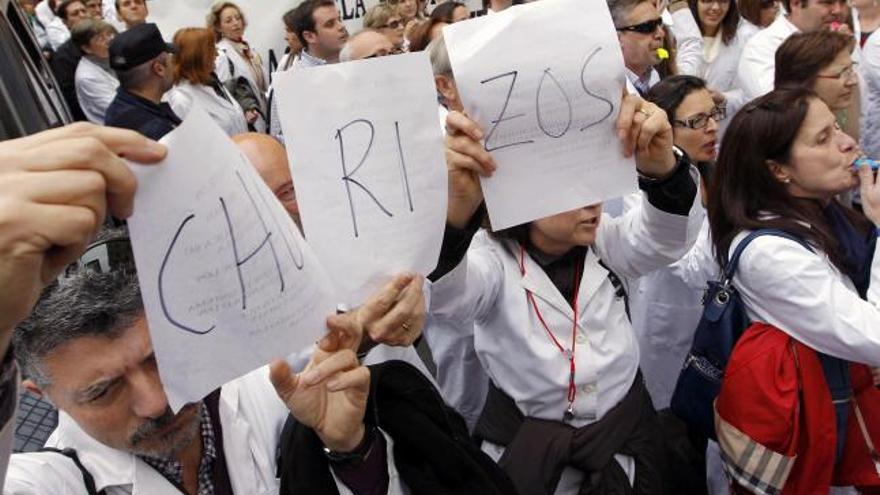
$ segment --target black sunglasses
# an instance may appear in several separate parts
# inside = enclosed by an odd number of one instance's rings
[[[624,31],[628,31],[637,32],[643,34],[653,34],[663,23],[662,18],[659,18],[651,20],[638,24],[624,27],[616,28],[617,32]]]

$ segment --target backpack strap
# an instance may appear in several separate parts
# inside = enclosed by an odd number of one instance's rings
[[[60,449],[49,447],[43,447],[37,452],[52,452],[60,454],[72,460],[81,473],[85,486],[86,490],[89,495],[106,495],[106,490],[97,491],[94,479],[90,472],[84,467],[79,458],[75,449],[69,448]]]
[[[785,238],[796,242],[807,249],[811,252],[815,252],[812,246],[805,240],[798,236],[779,229],[766,228],[768,229],[759,229],[751,232],[738,244],[732,256],[724,265],[723,280],[728,281],[732,280],[734,274],[738,266],[739,260],[746,247],[755,239],[762,236],[770,235]]]

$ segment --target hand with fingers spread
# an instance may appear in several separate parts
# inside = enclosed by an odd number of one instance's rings
[[[143,163],[154,163],[164,158],[166,152],[163,146],[132,131],[97,126],[83,123],[46,131],[23,138],[0,142],[0,230],[0,351],[5,352],[11,329],[28,314],[44,286],[55,278],[65,266],[76,259],[101,226],[107,209],[115,216],[123,218],[131,214],[137,181],[120,156]]]
[[[497,167],[493,158],[485,149],[481,141],[483,133],[478,124],[459,111],[451,111],[447,117],[446,157],[449,180],[449,196],[447,222],[454,227],[462,228],[466,226],[483,201],[479,176],[490,177]]]
[[[654,178],[662,178],[672,173],[675,168],[676,160],[672,150],[673,142],[673,131],[665,112],[656,105],[631,94],[623,96],[617,122],[618,137],[622,141],[625,156],[635,156],[637,168],[644,175]]]
[[[426,307],[423,289],[424,278],[416,274],[407,273],[398,275],[361,306],[350,312],[331,316],[327,321],[328,328],[337,334],[343,347],[353,350],[365,351],[377,344],[384,344],[394,346],[409,346],[420,336],[426,317]],[[365,342],[361,345],[362,335]]]
[[[302,374],[294,374],[286,362],[279,360],[270,364],[270,378],[278,395],[287,406],[297,421],[314,430],[326,447],[335,452],[349,452],[359,445],[365,434],[364,418],[370,387],[370,369],[360,365],[355,354],[351,349],[345,348],[332,332],[318,343],[314,355]]]

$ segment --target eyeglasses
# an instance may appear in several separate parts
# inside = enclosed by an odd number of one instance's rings
[[[624,31],[628,31],[637,32],[643,34],[653,34],[663,23],[662,18],[659,18],[651,20],[638,24],[624,27],[616,28],[617,32]]]
[[[699,0],[699,3],[705,5],[717,4],[720,6],[728,5],[729,4],[731,0]]]
[[[403,22],[400,20],[393,20],[391,21],[390,21],[386,24],[382,26],[382,28],[397,29],[403,27]]]
[[[836,79],[839,81],[846,81],[856,76],[856,72],[858,64],[856,62],[852,62],[850,65],[843,69],[837,74],[817,74],[816,78],[832,79]]]
[[[706,128],[710,118],[717,123],[726,118],[726,107],[720,106],[715,106],[712,111],[707,114],[700,114],[692,118],[684,120],[674,120],[673,123],[678,126],[685,127],[694,130],[700,130]]]
[[[96,242],[88,246],[79,259],[68,265],[61,278],[70,278],[77,272],[83,270],[91,270],[100,274],[105,274],[116,271],[134,271],[134,259],[130,239],[126,237],[112,239]]]

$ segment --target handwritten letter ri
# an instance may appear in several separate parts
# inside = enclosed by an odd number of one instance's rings
[[[543,0],[507,9],[500,13],[450,25],[443,30],[458,89],[467,111],[485,130],[484,145],[499,165],[497,172],[482,183],[492,227],[497,230],[620,196],[635,190],[636,174],[633,162],[623,158],[614,129],[624,83],[624,66],[615,30],[605,0]]]
[[[276,81],[280,115],[305,235],[335,283],[339,300],[350,305],[358,304],[396,273],[407,270],[427,275],[436,266],[446,216],[447,184],[442,132],[438,119],[438,105],[430,66],[424,52],[288,71],[278,75]]]
[[[282,206],[232,142],[202,110],[194,109],[182,125],[162,140],[168,147],[168,156],[159,166],[132,166],[140,182],[133,217],[128,221],[148,323],[162,381],[170,404],[175,411],[187,403],[197,401],[222,384],[266,364],[272,358],[283,357],[313,344],[325,330],[325,318],[335,310],[329,280]]]

